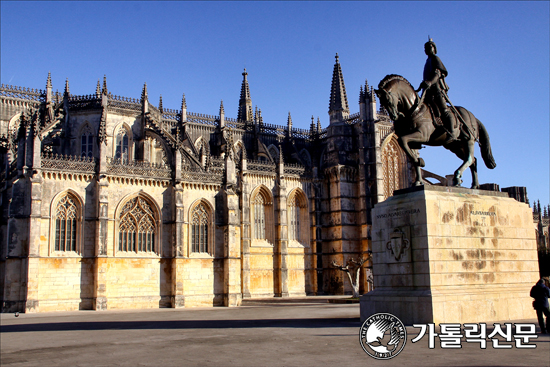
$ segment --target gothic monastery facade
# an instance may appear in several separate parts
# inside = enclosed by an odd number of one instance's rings
[[[359,113],[350,114],[341,67],[337,56],[334,67],[329,106],[330,124],[324,129],[312,119],[310,129],[293,128],[290,113],[285,127],[262,121],[261,111],[253,108],[246,70],[243,77],[237,118],[226,118],[222,102],[217,116],[188,112],[184,95],[179,111],[150,103],[146,84],[139,100],[112,95],[105,78],[92,95],[71,95],[67,80],[64,93],[54,93],[49,75],[45,91],[4,85],[0,87],[1,220],[0,225],[0,298],[3,312],[23,311],[28,312],[61,310],[211,306],[238,306],[246,298],[352,293],[346,275],[331,265],[365,257],[369,249],[372,206],[392,195],[393,190],[410,186],[411,171],[393,133],[393,125],[385,113],[377,110],[374,90],[366,84],[359,92]],[[369,291],[368,266],[360,271],[360,292]]]

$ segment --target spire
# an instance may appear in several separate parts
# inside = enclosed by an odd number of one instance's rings
[[[162,99],[162,95],[160,95],[158,108],[161,113],[163,112],[163,106]]]
[[[65,86],[64,95],[68,95],[66,96],[70,95],[69,84],[68,77],[66,80]]]
[[[322,129],[320,121],[320,119],[318,116],[317,121],[317,133],[320,133]]]
[[[142,107],[142,113],[145,115],[149,113],[149,108],[148,110],[149,105],[148,98],[147,85],[145,81],[143,88],[142,87],[141,100],[140,100]]]
[[[258,123],[261,128],[263,125],[263,119],[261,109],[258,109]]]
[[[103,84],[102,94],[108,95],[106,94],[108,94],[107,85],[106,79],[106,75],[104,75]]]
[[[247,78],[248,73],[245,68],[243,74],[243,79],[241,88],[241,92],[240,96],[238,114],[237,119],[243,121],[250,121],[253,119],[252,112],[252,105],[249,86]]]
[[[336,53],[336,59],[333,72],[333,76],[332,80],[330,102],[329,107],[330,123],[339,122],[343,122],[349,115],[349,109],[345,87],[344,81],[341,68],[339,61],[339,57]]]
[[[219,127],[222,128],[225,126],[225,113],[223,103],[223,99],[220,104],[219,114],[220,116],[219,123]]]
[[[289,111],[287,121],[288,135],[291,136],[292,132],[292,121],[291,114]]]
[[[46,102],[51,102],[52,98],[52,87],[51,76],[51,72],[48,72],[48,75],[46,87]]]
[[[314,134],[315,130],[315,124],[314,117],[312,114],[311,119],[310,130],[310,134]]]
[[[142,103],[147,100],[148,100],[148,96],[147,85],[145,82],[144,85],[142,89],[141,100]]]
[[[100,79],[99,81],[99,78],[97,83],[96,90],[96,97],[99,97],[101,93]]]
[[[180,118],[182,123],[186,122],[187,120],[187,106],[184,92],[182,95],[181,112]]]
[[[51,89],[52,87],[51,76],[51,72],[48,72],[48,75],[46,88],[49,89],[47,88]]]
[[[182,110],[184,109],[188,109],[187,108],[186,102],[185,95],[183,92],[182,98],[182,102],[181,106]]]

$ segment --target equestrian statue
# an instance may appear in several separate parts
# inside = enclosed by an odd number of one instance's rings
[[[485,165],[490,169],[496,168],[496,164],[492,155],[489,136],[483,124],[469,111],[461,106],[454,107],[447,95],[448,87],[444,78],[449,74],[437,54],[437,49],[431,37],[425,45],[425,52],[428,57],[425,65],[422,82],[417,90],[404,78],[398,75],[387,75],[379,84],[375,92],[394,123],[395,132],[398,137],[399,144],[413,164],[416,174],[415,186],[423,185],[421,167],[425,166],[424,160],[420,158],[417,151],[422,145],[435,146],[442,146],[454,153],[463,161],[462,165],[455,171],[453,179],[453,186],[461,186],[463,173],[469,166],[472,176],[472,189],[479,189],[479,184],[477,174],[477,161],[474,155],[474,143],[478,142]],[[419,90],[423,90],[422,97],[418,95]]]

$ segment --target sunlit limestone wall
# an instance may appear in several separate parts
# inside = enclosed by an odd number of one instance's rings
[[[221,210],[218,206],[223,203],[218,185],[184,184],[181,200],[183,215],[183,226],[181,242],[175,245],[181,245],[181,253],[172,259],[172,281],[175,287],[173,293],[180,296],[177,307],[192,307],[221,306],[223,302],[224,284],[223,251],[224,233],[220,222],[222,221]],[[209,231],[208,252],[197,253],[192,251],[191,231],[193,211],[197,205],[204,205],[211,219]]]

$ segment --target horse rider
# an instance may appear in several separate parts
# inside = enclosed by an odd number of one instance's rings
[[[428,57],[425,64],[423,75],[423,80],[419,88],[424,90],[426,100],[432,107],[436,116],[439,114],[448,133],[448,137],[445,143],[446,145],[456,140],[458,136],[459,129],[455,127],[456,119],[453,113],[447,104],[448,99],[447,92],[449,88],[445,81],[445,77],[449,74],[438,56],[436,56],[437,50],[436,45],[431,38],[424,46],[425,52]]]

